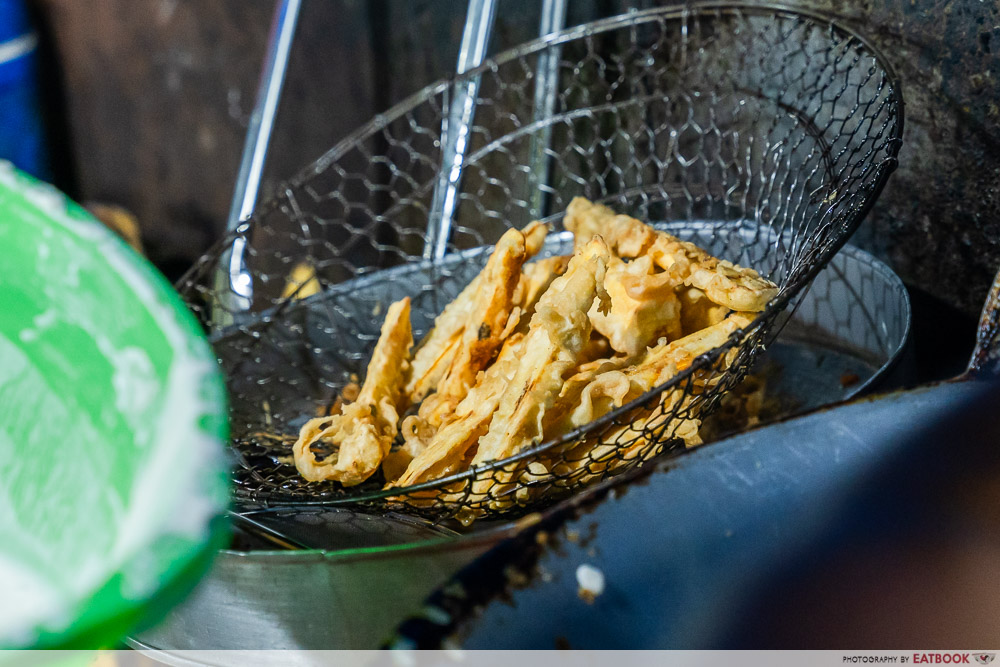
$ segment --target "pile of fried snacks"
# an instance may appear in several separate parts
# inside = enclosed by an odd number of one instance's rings
[[[293,449],[298,472],[308,481],[335,480],[348,487],[364,482],[380,469],[388,487],[402,487],[438,479],[492,461],[499,461],[597,420],[667,381],[691,365],[696,357],[725,343],[736,330],[746,327],[777,293],[777,287],[750,269],[717,259],[700,248],[607,207],[578,197],[570,203],[563,222],[574,235],[574,254],[530,261],[541,249],[548,230],[541,222],[507,231],[497,243],[484,268],[441,313],[419,346],[413,346],[408,297],[389,306],[363,383],[354,400],[342,403],[337,413],[312,419],[303,426]],[[573,442],[557,456],[550,450],[525,466],[538,480],[552,474],[584,481],[603,472],[594,462],[615,465],[607,454],[617,441],[615,430],[637,429],[635,422],[607,430],[598,438]],[[667,426],[689,446],[699,443],[699,421],[692,417]],[[689,395],[679,390],[664,392],[659,417],[663,421]],[[511,485],[514,472],[476,481],[475,485]],[[573,466],[587,466],[588,470],[573,477]],[[648,412],[636,419],[655,420]],[[731,363],[733,349],[721,362]],[[641,437],[629,446],[641,448]]]

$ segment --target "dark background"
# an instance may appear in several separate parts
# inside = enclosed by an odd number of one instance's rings
[[[57,183],[77,198],[121,204],[138,216],[148,254],[170,277],[177,277],[220,233],[225,223],[247,122],[253,104],[273,7],[271,0],[109,0],[33,0],[47,54],[46,79],[51,97],[66,112],[52,118]],[[891,0],[852,2],[841,0],[789,0],[787,4],[831,11],[882,49],[902,78],[907,103],[905,137],[899,167],[855,242],[886,258],[910,285],[957,306],[967,315],[976,314],[1000,259],[1000,227],[996,211],[1000,198],[1000,97],[996,94],[1000,73],[1000,8],[994,0]],[[367,119],[453,70],[466,7],[462,0],[305,0],[267,167],[264,193],[311,161]],[[535,37],[541,0],[500,0],[491,54]],[[658,3],[611,0],[572,0],[566,24],[573,24]]]

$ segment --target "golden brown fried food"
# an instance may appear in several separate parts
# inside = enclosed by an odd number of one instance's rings
[[[514,300],[515,305],[519,312],[519,320],[516,326],[516,330],[526,332],[538,300],[556,278],[566,272],[571,256],[556,256],[525,264],[522,269],[522,274],[515,293]]]
[[[670,341],[681,336],[681,311],[673,283],[665,273],[655,274],[652,259],[647,255],[627,263],[615,257],[611,258],[606,272],[605,287],[611,299],[611,307],[606,314],[593,306],[589,314],[595,329],[606,337],[615,351],[631,357],[636,356],[661,337],[666,336]]]
[[[777,286],[762,277],[752,269],[738,266],[730,262],[713,257],[696,245],[682,241],[663,232],[659,232],[649,252],[658,266],[682,280],[684,284],[700,289],[711,301],[736,311],[758,312],[764,310],[767,304],[778,292]]]
[[[698,288],[712,301],[733,310],[756,312],[763,310],[769,300],[777,294],[777,287],[753,270],[713,257],[694,244],[682,241],[673,236],[626,215],[616,215],[608,207],[577,197],[571,202],[563,224],[582,240],[596,233],[603,235],[612,251],[624,258],[635,258],[645,255],[651,256],[654,263],[672,277],[677,286],[686,285]]]
[[[596,420],[669,380],[679,372],[689,367],[696,357],[721,345],[738,329],[749,325],[753,319],[753,313],[734,313],[723,322],[670,343],[665,343],[648,351],[640,361],[629,367],[599,372],[581,389],[568,383],[567,400],[560,403],[561,420],[552,424],[554,432],[565,432]],[[583,483],[618,468],[655,457],[660,453],[658,447],[646,440],[644,432],[665,429],[666,434],[683,440],[688,448],[701,443],[699,432],[700,421],[696,419],[677,419],[672,423],[664,423],[677,408],[681,413],[694,397],[679,389],[673,389],[665,394],[659,406],[650,412],[633,415],[626,424],[612,428],[602,436],[602,442],[584,442],[575,445],[550,464],[554,473],[562,477],[571,477],[575,483]],[[712,379],[703,379],[702,383],[713,383]]]
[[[614,211],[606,206],[592,202],[583,197],[574,197],[568,206],[563,221],[564,227],[574,235],[574,252],[578,252],[596,235],[603,235],[611,251],[616,251],[614,243],[606,236],[607,232],[606,227],[607,221],[615,216]]]
[[[400,433],[404,442],[402,446],[388,454],[382,464],[383,475],[388,486],[393,484],[406,470],[412,461],[428,447],[437,430],[417,415],[410,415],[402,419],[400,426]]]
[[[473,465],[505,458],[532,444],[541,443],[541,427],[546,412],[557,399],[565,375],[578,365],[580,354],[589,341],[591,330],[590,321],[586,314],[596,300],[608,298],[603,292],[605,268],[609,258],[608,245],[599,237],[594,237],[571,261],[565,274],[555,280],[539,301],[524,342],[524,351],[512,379],[505,389],[487,432],[480,440]]]
[[[549,229],[547,225],[539,221],[533,221],[520,230],[524,236],[526,253],[528,259],[538,254],[542,248]]]
[[[437,386],[436,392],[427,397],[420,407],[419,416],[433,427],[439,426],[465,396],[479,374],[493,359],[509,330],[507,326],[514,307],[513,296],[521,275],[521,268],[526,256],[525,237],[520,231],[511,228],[501,237],[480,276],[480,281],[472,302],[458,347]]]
[[[505,343],[497,360],[479,378],[476,384],[457,407],[451,419],[436,431],[427,446],[414,457],[404,473],[392,486],[404,486],[445,476],[459,471],[467,453],[486,431],[507,385],[517,368],[524,348],[524,335],[515,333]]]
[[[730,310],[724,306],[719,305],[708,299],[704,292],[693,287],[679,289],[677,293],[681,308],[681,329],[684,336],[719,323],[729,314]]]
[[[437,386],[458,351],[463,333],[475,307],[486,269],[482,270],[443,311],[435,320],[433,328],[420,343],[414,354],[411,377],[405,389],[411,403],[418,403]],[[548,231],[548,226],[536,220],[522,229],[525,262],[540,251]]]
[[[322,288],[317,278],[315,269],[308,262],[301,262],[292,269],[282,294],[283,299],[291,298],[304,299],[321,291]]]
[[[396,434],[400,410],[405,402],[403,393],[409,366],[409,350],[413,343],[410,325],[410,299],[405,298],[390,305],[357,400],[343,407],[342,414],[312,419],[303,426],[293,449],[295,464],[300,474],[309,481],[336,480],[347,486],[359,484],[372,475],[388,453]],[[312,447],[319,444],[330,453],[320,458]]]
[[[573,406],[563,414],[561,421],[555,425],[556,432],[564,432],[589,423],[667,381],[679,372],[689,367],[696,357],[725,343],[729,336],[737,330],[750,324],[754,316],[748,313],[734,313],[721,323],[671,342],[661,344],[649,350],[635,363],[627,367],[599,373],[580,391],[579,398]]]
[[[522,268],[522,274],[515,295],[515,303],[526,313],[533,312],[535,305],[540,297],[556,278],[565,273],[572,256],[555,256],[524,264]]]

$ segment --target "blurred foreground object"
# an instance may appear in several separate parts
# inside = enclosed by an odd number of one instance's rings
[[[227,538],[227,522],[221,517],[228,500],[227,464],[223,446],[228,434],[224,388],[214,357],[200,329],[171,286],[145,260],[128,250],[81,208],[53,189],[0,162],[0,352],[0,593],[0,648],[93,648],[117,641],[125,633],[155,622],[192,587]]]

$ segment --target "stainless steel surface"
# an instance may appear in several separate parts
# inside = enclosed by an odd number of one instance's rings
[[[253,212],[258,198],[261,179],[287,68],[289,57],[302,0],[277,0],[275,12],[254,109],[249,120],[245,142],[226,227],[231,232],[237,232]],[[222,313],[247,310],[250,306],[253,293],[252,278],[245,259],[246,239],[241,233],[233,241],[227,260],[221,263],[218,285],[229,290],[230,302],[218,314],[217,325],[222,326],[232,321]]]
[[[466,153],[470,143],[477,96],[480,84],[480,75],[457,81],[451,89],[451,100],[447,102],[448,112],[446,121],[441,133],[442,146],[442,162],[428,217],[427,239],[424,251],[424,259],[442,260],[446,253],[455,211]],[[479,66],[485,57],[495,16],[496,0],[469,0],[466,21],[456,71],[460,75]]]
[[[513,525],[487,533],[458,539],[445,534],[408,543],[326,551],[298,551],[220,552],[212,569],[192,595],[156,627],[133,637],[140,643],[151,648],[169,650],[204,649],[350,649],[375,648],[389,636],[400,618],[449,576],[502,539],[514,533],[517,527]],[[378,533],[369,533],[369,545],[385,541]]]

